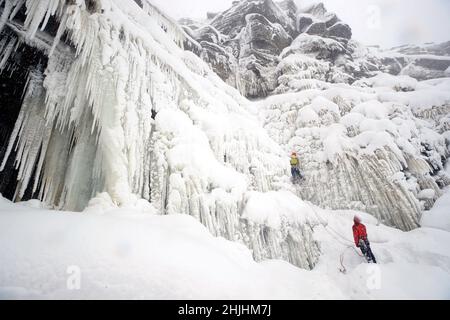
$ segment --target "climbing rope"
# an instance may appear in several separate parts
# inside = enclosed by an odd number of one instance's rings
[[[328,222],[323,220],[318,214],[312,205],[307,202],[306,202],[308,205],[312,210],[316,216],[319,221],[320,224],[324,227],[325,231],[331,235],[338,243],[342,244],[345,248],[340,255],[340,264],[342,268],[338,268],[340,272],[341,272],[345,274],[347,270],[345,267],[344,263],[345,253],[350,248],[354,250],[357,255],[364,258],[364,254],[363,256],[360,252],[358,252],[354,246],[353,241],[349,240],[334,229],[328,225]],[[338,237],[339,237],[344,240],[348,243],[350,243],[350,245],[345,243],[341,241]]]
[[[344,264],[345,256],[346,251],[351,248],[359,257],[364,258],[364,255],[357,250],[353,242],[342,235],[328,224],[328,222],[321,218],[313,206],[309,202],[305,201],[314,213],[317,218],[319,222],[324,228],[327,233],[339,243],[346,248],[341,252],[340,257],[340,264],[342,268],[338,268],[340,272],[345,274],[347,270]],[[341,241],[344,240],[345,242]]]
[[[346,270],[344,263],[345,252],[351,247],[349,246],[341,253],[340,258],[340,263],[342,268],[343,269],[339,268],[339,271],[345,274],[347,272],[347,268]]]

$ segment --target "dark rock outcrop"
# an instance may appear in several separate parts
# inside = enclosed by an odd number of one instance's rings
[[[218,14],[206,25],[198,27],[193,21],[184,20],[185,32],[202,48],[195,53],[208,62],[215,71],[223,80],[239,89],[246,97],[258,97],[268,95],[276,86],[276,80],[272,75],[279,61],[278,55],[292,43],[293,39],[298,33],[295,25],[297,8],[293,0],[288,0],[281,3],[275,3],[271,0],[245,0],[234,2],[232,7],[224,12]]]
[[[306,33],[312,35],[323,35],[327,31],[326,24],[323,22],[314,22],[307,28]]]
[[[329,28],[331,27],[340,21],[340,20],[336,14],[334,13],[326,13],[323,20],[324,20],[325,23],[327,28]]]
[[[349,25],[346,24],[341,22],[337,22],[329,28],[327,32],[327,36],[335,38],[342,38],[348,40],[352,39],[352,31]]]
[[[313,23],[313,21],[312,17],[303,15],[298,18],[298,25],[297,27],[299,32],[302,33],[306,31]]]
[[[256,50],[260,50],[266,53],[278,56],[281,52],[281,51],[292,43],[292,37],[279,25],[274,25],[263,16],[259,14],[248,14],[246,18],[247,23],[240,39],[241,43],[241,48],[249,47],[250,51]],[[249,53],[245,49],[240,56],[244,57]]]

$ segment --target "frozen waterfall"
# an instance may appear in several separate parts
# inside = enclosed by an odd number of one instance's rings
[[[289,174],[283,151],[267,134],[256,118],[247,111],[250,103],[235,90],[223,83],[202,60],[181,48],[185,35],[181,29],[147,1],[75,1],[53,0],[38,1],[4,0],[0,2],[2,35],[0,45],[2,81],[8,81],[15,73],[14,62],[25,68],[20,54],[30,49],[44,60],[45,64],[27,69],[20,110],[2,155],[1,171],[17,174],[13,199],[18,201],[27,197],[37,198],[54,208],[82,211],[91,199],[105,193],[116,206],[132,206],[140,199],[147,199],[161,214],[182,213],[196,217],[215,235],[245,243],[252,249],[257,259],[282,258],[304,268],[312,268],[317,261],[319,249],[312,236],[313,219],[309,208],[300,208],[305,219],[295,220],[283,218],[283,224],[272,226],[244,214],[248,213],[247,203],[255,196],[275,189],[279,178]]]

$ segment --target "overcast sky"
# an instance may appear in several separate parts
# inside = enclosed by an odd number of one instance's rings
[[[355,39],[367,44],[378,44],[385,48],[408,43],[420,44],[428,42],[442,42],[450,40],[450,0],[323,0],[328,10],[336,12],[340,17],[352,27]],[[230,7],[233,0],[149,0],[175,19],[183,17],[202,18],[206,16],[206,12],[222,11]],[[319,1],[311,0],[295,0],[301,7]]]

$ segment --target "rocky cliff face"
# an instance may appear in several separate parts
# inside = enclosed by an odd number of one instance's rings
[[[280,61],[278,57],[284,48],[288,47],[298,34],[296,24],[296,7],[293,1],[287,1],[280,6],[271,0],[260,0],[256,1],[238,1],[228,10],[216,16],[204,26],[196,30],[192,29],[192,24],[183,26],[186,31],[201,47],[200,54],[226,82],[239,89],[245,96],[255,98],[268,95],[276,86],[275,68]]]
[[[314,59],[314,67],[320,66],[320,71],[315,70],[324,81],[336,83],[351,83],[364,77],[372,76],[379,72],[385,72],[394,75],[408,75],[419,80],[426,80],[445,76],[449,74],[450,60],[448,43],[421,47],[413,46],[405,46],[385,51],[378,48],[368,48],[353,40],[351,28],[334,13],[328,12],[322,3],[299,9],[293,0],[286,0],[278,3],[271,0],[236,0],[230,9],[216,15],[205,23],[200,24],[185,18],[180,22],[195,43],[196,53],[206,61],[223,80],[235,87],[247,98],[261,98],[271,94],[294,90],[294,82],[297,88],[300,80],[303,84],[300,88],[315,87],[310,79],[309,64]],[[290,63],[294,73],[288,71]]]

